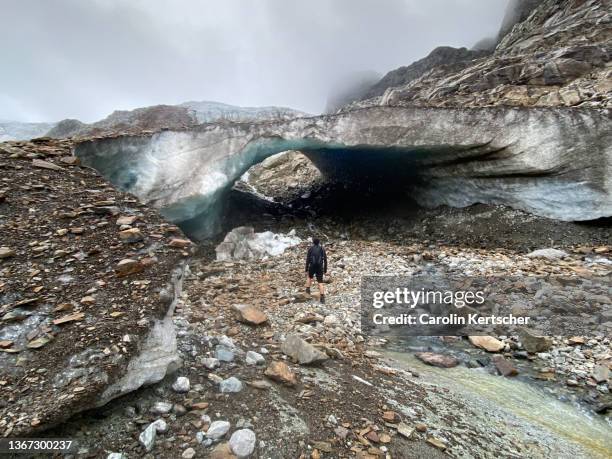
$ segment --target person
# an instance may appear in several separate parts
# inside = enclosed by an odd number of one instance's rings
[[[319,239],[314,236],[312,240],[313,245],[309,249],[307,253],[305,271],[306,269],[307,277],[306,291],[309,295],[313,277],[316,277],[317,282],[320,295],[320,302],[325,304],[325,295],[323,281],[323,275],[327,273],[327,259],[325,250],[322,246]]]

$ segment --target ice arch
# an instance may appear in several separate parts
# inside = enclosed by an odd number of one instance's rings
[[[441,205],[464,206],[478,202],[504,204],[540,215],[563,220],[588,220],[612,215],[612,137],[609,112],[583,109],[525,109],[500,107],[475,109],[373,107],[340,114],[297,119],[283,122],[205,124],[186,130],[161,132],[84,141],[75,147],[75,153],[83,163],[96,169],[116,185],[160,209],[167,218],[178,223],[198,219],[199,227],[191,236],[202,237],[215,233],[225,193],[247,169],[269,156],[287,150],[303,150],[326,172],[343,181],[377,174],[385,180],[404,181],[413,188],[417,202],[429,206]]]

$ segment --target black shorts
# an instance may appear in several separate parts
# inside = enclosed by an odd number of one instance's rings
[[[323,266],[310,265],[308,269],[308,275],[311,280],[316,274],[316,277],[317,282],[323,282]]]

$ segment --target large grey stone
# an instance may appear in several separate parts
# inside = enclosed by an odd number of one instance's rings
[[[326,354],[300,338],[299,336],[293,334],[288,336],[281,346],[281,351],[301,364],[311,364],[324,361],[328,358]]]
[[[252,430],[248,429],[240,429],[233,433],[229,441],[229,445],[232,451],[239,459],[243,459],[249,457],[253,452],[255,448],[256,444],[256,435]]]
[[[221,420],[218,420],[211,423],[206,433],[206,437],[213,440],[218,440],[227,434],[230,428],[230,422]]]

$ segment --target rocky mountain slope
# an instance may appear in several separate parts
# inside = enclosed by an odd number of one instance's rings
[[[190,250],[191,243],[181,238],[180,230],[159,217],[156,212],[143,206],[131,196],[117,191],[90,169],[82,167],[70,153],[71,142],[46,140],[33,143],[0,143],[0,246],[0,383],[2,390],[0,405],[0,436],[16,436],[48,428],[82,410],[102,405],[114,398],[148,383],[158,381],[179,364],[174,333],[168,322],[182,278],[181,262]]]
[[[408,66],[401,67],[388,73],[379,81],[367,90],[359,99],[367,99],[382,96],[388,88],[403,86],[420,77],[435,67],[444,66],[445,71],[456,71],[469,65],[470,61],[489,55],[491,52],[484,50],[469,50],[466,48],[455,48],[447,46],[442,46],[433,50],[428,56],[413,63]]]
[[[572,106],[605,108],[611,106],[612,72],[610,65],[612,34],[612,3],[608,0],[543,0],[528,16],[526,20],[515,25],[503,38],[492,55],[476,60],[469,65],[456,69],[439,66],[407,84],[387,89],[382,96],[358,103],[357,106],[382,105],[436,106],[455,107],[478,107],[494,105],[515,106]]]

